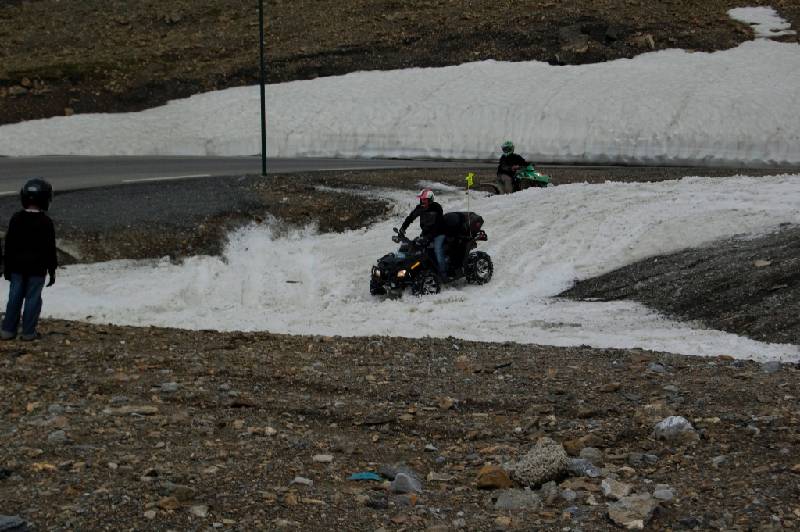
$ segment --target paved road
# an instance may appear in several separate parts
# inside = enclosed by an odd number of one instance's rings
[[[0,157],[0,195],[16,194],[27,179],[35,176],[42,177],[51,182],[56,190],[79,189],[140,182],[229,175],[258,175],[261,171],[261,157],[188,157],[174,156],[152,157],[110,157],[52,156],[48,157]],[[491,167],[496,163],[483,163],[472,161],[429,161],[423,160],[304,158],[300,159],[267,159],[267,173],[283,173],[322,170],[416,168],[438,168],[442,167],[473,168]]]

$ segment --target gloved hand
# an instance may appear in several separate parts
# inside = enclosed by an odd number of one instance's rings
[[[55,284],[55,272],[56,271],[52,270],[48,272],[49,274],[49,281],[46,286],[49,287]]]

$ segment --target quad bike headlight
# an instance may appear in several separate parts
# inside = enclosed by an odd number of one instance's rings
[[[372,273],[373,277],[380,278],[381,276],[381,272],[379,268],[373,267],[372,269]]]
[[[404,268],[403,270],[399,270],[397,273],[397,278],[403,278],[406,276],[407,272]]]

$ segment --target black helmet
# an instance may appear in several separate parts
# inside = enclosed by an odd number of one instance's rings
[[[45,211],[48,210],[50,203],[53,198],[53,190],[51,185],[43,179],[39,178],[34,178],[25,183],[21,190],[20,195],[21,202],[24,208],[34,206]]]

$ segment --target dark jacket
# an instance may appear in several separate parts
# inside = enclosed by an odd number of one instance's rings
[[[12,273],[43,277],[48,273],[52,275],[57,267],[57,260],[54,224],[45,212],[32,212],[21,210],[14,214],[9,222],[5,240],[4,259],[4,273],[7,280]]]
[[[525,167],[529,164],[522,156],[516,153],[509,154],[503,154],[500,158],[497,173],[498,175],[505,174],[514,177],[515,173],[512,169],[513,166]]]
[[[442,233],[444,229],[443,218],[443,210],[440,204],[432,200],[426,209],[420,204],[406,217],[400,229],[401,232],[405,232],[409,225],[419,216],[420,221],[421,235],[427,238],[432,238]]]
[[[475,235],[481,228],[484,222],[482,217],[473,212],[449,212],[443,216],[444,232],[448,237],[470,237]]]

